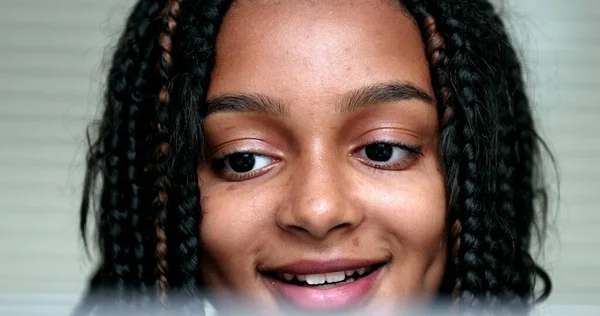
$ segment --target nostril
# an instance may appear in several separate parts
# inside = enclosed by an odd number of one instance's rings
[[[351,227],[355,226],[350,223],[341,223],[337,225],[330,229],[333,230],[337,230],[347,228],[353,228]]]
[[[301,226],[295,225],[290,225],[288,226],[289,230],[304,234],[310,234],[310,231],[305,228]]]
[[[351,229],[356,226],[351,223],[341,223],[332,227],[320,229],[306,225],[287,225],[286,229],[288,232],[292,232],[301,235],[306,235],[311,236],[314,238],[323,239],[333,232]]]

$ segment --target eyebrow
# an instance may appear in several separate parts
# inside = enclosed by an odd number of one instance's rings
[[[366,86],[350,92],[343,96],[337,107],[338,112],[345,114],[355,111],[362,107],[367,105],[382,104],[416,99],[430,104],[434,104],[433,98],[428,93],[412,84],[404,82],[392,82],[390,83],[383,83]]]
[[[233,95],[224,95],[207,101],[206,105],[207,109],[206,115],[217,112],[238,112],[245,113],[252,112],[277,117],[285,117],[289,115],[288,109],[284,104],[284,102],[268,96],[260,94],[237,94]]]
[[[430,104],[434,104],[433,98],[428,93],[412,84],[404,82],[392,82],[390,83],[380,83],[362,87],[344,94],[336,105],[336,109],[339,113],[346,114],[355,111],[364,106],[369,105],[388,103],[415,99]],[[206,104],[207,110],[206,115],[218,112],[258,113],[276,117],[285,117],[289,116],[289,107],[281,100],[261,94],[227,94],[208,100]]]

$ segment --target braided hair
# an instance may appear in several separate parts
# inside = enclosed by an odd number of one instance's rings
[[[199,257],[202,253],[198,224],[201,220],[200,195],[196,171],[203,144],[202,122],[206,111],[206,96],[215,59],[215,44],[220,25],[231,1],[223,0],[139,0],[132,11],[113,57],[104,98],[104,114],[90,143],[81,211],[80,227],[85,240],[88,214],[95,211],[101,262],[89,285],[89,291],[78,311],[88,314],[98,296],[129,307],[152,303],[175,304],[167,299],[177,297],[185,304],[197,300],[202,284]],[[498,304],[510,308],[528,308],[538,299],[544,299],[551,291],[550,278],[532,257],[529,250],[534,228],[544,229],[546,210],[540,172],[540,140],[536,132],[525,90],[520,62],[503,23],[488,0],[401,0],[419,26],[425,45],[438,106],[440,133],[440,159],[445,173],[447,194],[448,259],[439,297],[449,297],[459,306],[474,308]],[[536,279],[543,282],[541,293],[534,293]],[[100,198],[96,206],[91,202],[98,190]]]

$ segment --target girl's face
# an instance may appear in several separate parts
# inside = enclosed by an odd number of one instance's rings
[[[208,93],[209,111],[205,121],[206,157],[198,169],[203,217],[199,228],[203,245],[202,263],[204,283],[214,296],[244,298],[263,307],[275,309],[286,306],[317,310],[356,307],[380,308],[408,299],[432,297],[437,291],[443,275],[446,257],[445,212],[445,187],[437,152],[438,132],[437,114],[424,47],[418,27],[402,8],[384,1],[257,1],[236,1],[227,14],[217,40],[217,58]]]

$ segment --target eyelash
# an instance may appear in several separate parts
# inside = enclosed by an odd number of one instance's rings
[[[390,164],[382,163],[376,163],[372,160],[359,158],[362,162],[374,168],[379,169],[387,170],[402,169],[406,168],[413,161],[420,156],[423,156],[422,149],[418,146],[408,145],[401,142],[395,141],[387,141],[375,140],[367,143],[363,145],[357,150],[355,152],[360,152],[365,148],[370,145],[379,144],[386,144],[407,151],[407,157],[401,161],[397,163]]]
[[[235,151],[222,152],[218,157],[211,160],[210,167],[215,171],[223,176],[225,175],[225,163],[229,157],[235,154],[252,154],[259,157],[267,157],[269,156],[264,155],[254,152],[246,150],[237,151],[233,150]],[[243,173],[231,172],[229,176],[236,178],[230,180],[236,181],[240,181],[253,178],[267,171],[272,167],[272,163],[265,167],[255,170]],[[269,157],[272,161],[277,161],[277,159]]]
[[[369,159],[359,158],[360,161],[365,164],[376,169],[388,170],[401,169],[405,168],[418,157],[423,155],[421,148],[418,146],[407,145],[400,142],[390,141],[380,141],[374,140],[363,145],[354,151],[353,155],[357,155],[361,151],[370,145],[379,144],[386,144],[396,148],[399,148],[407,152],[407,157],[396,163],[391,164],[381,163],[375,163]],[[259,169],[242,173],[230,172],[227,176],[225,170],[226,162],[229,157],[235,154],[252,154],[258,157],[267,157],[275,162],[279,159],[269,157],[252,151],[234,151],[222,152],[218,157],[211,159],[210,168],[212,169],[224,177],[231,177],[235,179],[230,179],[228,180],[237,181],[241,181],[253,178],[262,174],[269,170],[273,165],[273,163]]]

